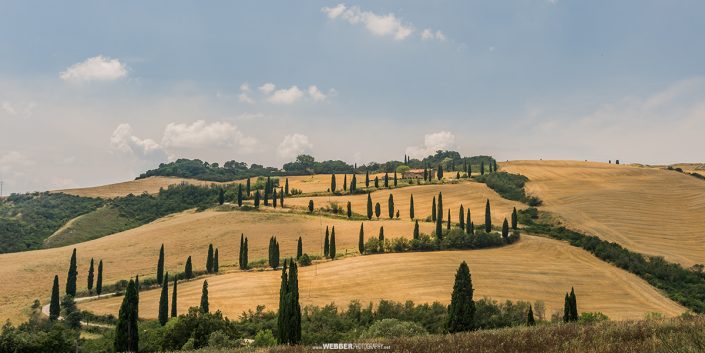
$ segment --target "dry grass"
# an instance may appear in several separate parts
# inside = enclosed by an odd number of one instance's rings
[[[663,256],[668,260],[680,263],[686,267],[698,263],[705,263],[705,182],[681,173],[651,168],[590,162],[562,161],[512,161],[501,165],[502,170],[526,175],[530,180],[527,186],[528,191],[544,200],[544,209],[558,214],[566,225],[579,231],[595,235],[607,240],[616,242],[636,252]]]
[[[487,296],[500,300],[542,300],[546,302],[548,316],[554,310],[562,309],[564,293],[572,286],[576,288],[580,311],[600,311],[615,319],[629,319],[642,318],[646,312],[660,312],[670,316],[679,314],[685,310],[663,296],[641,279],[598,260],[588,253],[561,242],[539,237],[525,236],[520,242],[501,248],[480,250],[390,254],[361,256],[300,268],[299,279],[302,305],[313,304],[320,305],[334,302],[343,305],[356,298],[364,303],[387,299],[399,301],[412,300],[418,303],[438,301],[448,304],[456,268],[461,261],[467,261],[471,269],[476,298]],[[211,309],[219,309],[234,319],[242,312],[263,303],[271,311],[277,308],[280,271],[235,272],[208,278]],[[197,306],[200,299],[202,280],[180,283],[178,291],[179,311],[183,312],[190,306]],[[146,317],[155,318],[157,313],[159,290],[141,291],[140,313]],[[123,298],[115,297],[81,304],[81,307],[98,313],[116,313]]]
[[[498,226],[505,217],[510,218],[513,206],[519,209],[525,207],[521,203],[504,199],[484,184],[473,182],[462,182],[454,184],[442,184],[411,186],[395,189],[383,189],[371,193],[373,204],[379,202],[382,210],[381,218],[388,218],[388,210],[387,206],[390,193],[394,195],[395,208],[400,211],[400,219],[409,220],[409,214],[410,196],[414,195],[415,213],[415,218],[425,218],[431,215],[433,197],[437,196],[439,192],[443,192],[444,220],[447,216],[447,208],[451,208],[451,219],[454,223],[458,222],[460,203],[471,210],[471,218],[476,225],[484,224],[485,208],[486,199],[490,199],[492,210],[493,222]],[[331,202],[336,202],[345,210],[347,202],[351,202],[353,212],[367,216],[367,195],[362,193],[356,195],[309,197],[291,198],[285,201],[285,205],[292,205],[306,207],[312,198],[316,208],[327,206]]]
[[[91,257],[104,260],[104,284],[110,284],[137,274],[144,277],[154,277],[159,247],[164,242],[166,251],[166,266],[168,271],[182,271],[187,256],[192,255],[195,270],[204,270],[208,244],[212,243],[219,248],[221,266],[225,271],[238,263],[240,233],[249,237],[250,261],[266,257],[269,237],[277,235],[281,248],[282,257],[295,255],[297,238],[302,235],[305,253],[321,254],[323,232],[326,225],[335,226],[338,254],[356,251],[360,222],[349,222],[342,220],[269,212],[227,212],[207,211],[198,213],[188,212],[166,217],[144,226],[76,245],[78,255],[79,291],[85,290],[88,266]],[[59,275],[63,292],[69,260],[73,246],[17,253],[0,254],[0,278],[11,279],[0,282],[0,322],[9,319],[17,321],[23,318],[23,313],[36,298],[46,301],[50,293],[52,279],[55,274]],[[365,221],[366,236],[377,236],[380,225],[384,225],[387,237],[412,234],[413,224],[403,221]],[[432,224],[421,224],[422,231],[431,232]]]

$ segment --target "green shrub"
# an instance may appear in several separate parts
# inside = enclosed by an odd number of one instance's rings
[[[298,261],[299,265],[303,267],[308,266],[312,264],[312,261],[308,254],[304,253]]]
[[[254,346],[259,347],[265,347],[276,346],[277,342],[271,330],[266,329],[258,332],[257,333],[254,338]]]
[[[608,316],[601,312],[582,312],[579,317],[579,322],[584,323],[592,323],[604,321],[608,321],[609,320]]]
[[[375,321],[361,336],[361,338],[392,338],[416,336],[429,334],[428,333],[423,326],[415,322],[405,321],[401,321],[397,319],[382,319],[384,320]]]

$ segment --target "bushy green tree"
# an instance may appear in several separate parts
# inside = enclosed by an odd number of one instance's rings
[[[447,328],[450,333],[469,331],[475,328],[474,322],[475,308],[475,304],[473,300],[473,289],[470,271],[467,264],[464,260],[460,265],[457,271],[450,304],[448,310],[448,321]]]
[[[139,348],[138,313],[138,297],[134,280],[130,280],[127,287],[119,312],[117,325],[115,330],[114,349],[117,352],[137,352]]]

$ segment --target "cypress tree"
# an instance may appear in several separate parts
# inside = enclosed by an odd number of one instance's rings
[[[447,214],[447,230],[450,230],[451,228],[451,214],[450,209],[449,207]]]
[[[297,260],[301,258],[303,254],[302,247],[302,240],[301,235],[298,239],[297,244],[297,253],[296,258]]]
[[[470,164],[468,165],[468,169],[467,173],[468,177],[471,177],[472,175],[472,165]]]
[[[76,296],[76,284],[78,272],[77,271],[76,254],[76,250],[74,247],[72,254],[69,267],[65,291],[67,295],[74,297]]]
[[[168,308],[168,271],[165,275],[162,286],[161,291],[159,302],[158,319],[161,325],[164,326],[168,320],[168,313],[169,315]]]
[[[379,247],[379,252],[384,252],[384,244],[385,238],[383,225],[382,227],[381,225],[378,237],[380,244],[379,243],[380,249]]]
[[[288,178],[286,178],[285,181],[285,187],[284,192],[286,196],[290,195],[289,186]]]
[[[184,270],[185,276],[188,280],[189,279],[193,278],[193,273],[191,256],[188,256],[185,266],[185,272]]]
[[[246,194],[248,198],[251,194],[251,183],[250,178],[247,178],[246,183]]]
[[[347,217],[350,218],[351,218],[352,214],[351,206],[351,202],[349,200],[347,203]]]
[[[343,191],[347,191],[347,174],[344,174],[343,189]]]
[[[564,306],[563,321],[567,323],[567,322],[571,321],[571,302],[570,297],[568,293],[565,294],[564,302]]]
[[[312,213],[314,209],[314,202],[311,198],[311,200],[309,200],[308,207],[309,213]]]
[[[439,221],[439,222],[443,220],[443,203],[442,192],[439,192],[438,199],[437,207],[437,211],[438,213],[437,218]]]
[[[208,284],[207,280],[204,280],[203,284],[201,297],[199,310],[203,313],[208,313],[209,311],[208,289]]]
[[[378,201],[375,205],[375,214],[377,218],[378,220],[381,214],[381,207]]]
[[[243,262],[244,239],[244,233],[241,233],[241,237],[239,251],[239,267],[242,271],[244,269]]]
[[[241,207],[243,203],[243,195],[242,184],[238,184],[238,188],[237,201],[238,206]]]
[[[361,225],[359,233],[358,249],[360,253],[360,254],[364,254],[364,223],[361,223]]]
[[[225,200],[224,193],[224,192],[223,188],[219,188],[218,199],[218,203],[221,205],[223,205]]]
[[[273,268],[275,268],[279,267],[280,261],[280,250],[278,241],[275,236],[274,239],[274,244],[273,263]]]
[[[419,239],[420,235],[419,224],[417,219],[415,222],[413,234],[413,239]]]
[[[427,181],[428,177],[428,171],[426,167],[424,167],[423,177],[424,181]]]
[[[258,190],[255,190],[254,203],[254,207],[258,208],[260,204],[260,195]]]
[[[327,258],[329,257],[330,244],[329,241],[329,229],[327,225],[326,228],[324,242],[324,257]]]
[[[289,272],[288,289],[288,305],[289,309],[288,311],[289,317],[287,321],[288,323],[288,338],[290,344],[298,344],[301,340],[301,310],[299,300],[298,277],[298,267],[295,262],[291,261]]]
[[[177,276],[174,276],[174,280],[172,294],[172,296],[171,317],[176,317],[178,316],[177,311]]]
[[[483,175],[485,174],[485,170],[484,161],[482,161],[480,165],[480,174]]]
[[[163,280],[165,255],[164,248],[164,244],[162,244],[160,248],[157,267],[157,275],[156,273],[157,279],[157,283],[161,285]]]
[[[336,256],[336,247],[335,232],[335,228],[333,225],[331,233],[330,244],[329,255],[332,260],[335,260]]]
[[[53,282],[49,312],[49,318],[52,322],[58,319],[60,315],[60,303],[59,284],[59,280],[58,275],[55,275]]]
[[[334,173],[331,176],[330,192],[333,193],[335,193],[336,187],[336,177]]]
[[[265,190],[264,195],[264,206],[269,206],[269,192]]]
[[[394,180],[393,178],[394,183],[395,188],[398,185],[397,180],[397,173],[395,170],[394,175]]]
[[[438,240],[442,240],[443,236],[442,229],[442,223],[443,223],[441,219],[437,219],[436,224],[436,228],[435,233],[436,237]]]
[[[466,225],[466,233],[469,234],[473,234],[470,209],[468,208],[466,212],[467,213],[465,225]]]
[[[248,249],[249,251],[248,243],[248,239],[246,236],[244,244],[243,258],[243,269],[248,269],[249,265],[249,255]]]
[[[213,271],[214,273],[218,273],[219,271],[219,253],[218,248],[215,248],[215,250],[213,260]]]
[[[472,222],[470,222],[470,230],[469,234],[472,235],[476,234],[474,232],[474,223]]]
[[[388,201],[388,206],[389,218],[392,219],[393,219],[394,215],[394,204],[393,195],[390,193]]]
[[[98,273],[96,281],[96,292],[99,296],[102,292],[102,287],[103,267],[103,263],[101,259],[99,262],[98,269]]]
[[[284,208],[284,199],[285,193],[284,191],[280,189],[279,198],[280,198],[279,203],[281,208]]]
[[[274,268],[273,263],[274,263],[273,259],[274,255],[274,238],[273,236],[269,238],[268,253],[268,262],[269,266]]]
[[[512,212],[511,219],[511,225],[513,230],[517,230],[518,228],[518,218],[516,208],[514,207]]]
[[[461,203],[459,213],[459,225],[460,229],[465,230],[465,214],[463,205]]]
[[[207,273],[212,273],[213,271],[213,255],[214,257],[213,248],[212,242],[208,248],[206,264],[206,269]]]
[[[370,182],[369,176],[369,172],[367,169],[366,173],[365,182],[366,187],[369,188]]]
[[[438,165],[437,173],[437,177],[439,181],[443,179],[443,170],[441,164]]]
[[[414,203],[413,194],[411,194],[410,203],[410,207],[409,211],[410,215],[410,219],[413,220],[415,219],[414,208]]]
[[[375,176],[374,182],[374,186],[375,188],[379,188],[379,177],[377,176]]]
[[[492,226],[491,211],[490,202],[488,198],[486,202],[485,217],[485,232],[487,233],[491,232]]]
[[[473,299],[473,290],[471,276],[467,263],[463,261],[457,270],[451,300],[448,310],[448,321],[447,326],[448,332],[453,333],[473,330],[475,327],[474,323],[475,305]]]
[[[509,231],[509,227],[507,219],[505,218],[503,222],[502,229],[502,236],[505,241],[505,243],[508,239]]]
[[[89,294],[92,294],[92,291],[94,283],[94,260],[95,259],[91,258],[87,279],[87,289],[89,290]]]
[[[278,315],[277,322],[277,337],[278,343],[283,344],[288,343],[288,329],[289,307],[287,298],[289,292],[287,272],[287,261],[285,261],[282,267],[281,283],[280,288],[280,295]]]
[[[357,188],[357,183],[356,176],[357,175],[353,174],[350,186],[350,193],[352,194],[356,192]]]
[[[571,321],[575,321],[574,322],[578,321],[578,320],[577,299],[573,287],[571,287],[571,290],[569,298],[570,300],[570,315]]]
[[[535,325],[535,321],[533,313],[532,306],[530,305],[528,310],[527,317],[527,326],[533,326]]]
[[[373,212],[371,196],[371,195],[368,191],[367,208],[367,214],[368,220],[371,220]]]
[[[497,164],[496,160],[493,160],[493,171],[496,172],[497,172]]]
[[[272,198],[273,208],[276,208],[277,206],[277,193],[276,189],[273,189],[272,194],[273,195]]]
[[[456,174],[456,179],[460,179],[460,173],[459,170]]]
[[[384,186],[385,188],[389,188],[389,177],[388,172],[385,172],[384,179]]]
[[[436,198],[434,195],[432,203],[432,221],[435,222],[437,218],[437,209],[436,202]]]
[[[134,280],[130,280],[127,287],[119,312],[115,335],[114,348],[115,352],[137,352],[139,347],[138,318],[138,297]]]

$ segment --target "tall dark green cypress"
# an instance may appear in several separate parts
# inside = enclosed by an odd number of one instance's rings
[[[364,223],[361,223],[361,225],[359,233],[358,249],[360,253],[360,254],[364,254]]]
[[[213,271],[214,273],[218,273],[219,271],[219,253],[218,248],[215,248],[213,260]]]
[[[567,323],[571,321],[571,302],[570,297],[568,293],[566,293],[565,296],[564,300],[563,321]]]
[[[410,215],[410,219],[413,220],[415,219],[414,204],[413,194],[411,194],[410,203],[409,213]]]
[[[330,245],[329,236],[329,229],[327,225],[326,228],[324,242],[324,258],[328,258],[329,256]]]
[[[371,220],[373,213],[372,204],[371,195],[368,191],[367,206],[367,214],[368,220]]]
[[[161,325],[164,326],[168,320],[168,313],[169,315],[168,306],[168,273],[167,271],[164,277],[160,295],[159,304],[158,315],[158,319]]]
[[[379,177],[377,176],[375,176],[374,181],[374,186],[375,188],[379,188]]]
[[[164,244],[161,244],[158,260],[156,278],[157,276],[157,283],[161,285],[163,281],[164,267],[165,255],[164,248]]]
[[[443,203],[442,192],[439,192],[437,206],[437,213],[438,211],[437,219],[440,221],[444,220],[443,219]]]
[[[263,199],[264,206],[269,206],[270,202],[269,204],[269,197],[270,193],[267,191],[265,191],[264,194],[264,201]]]
[[[483,175],[485,174],[485,170],[484,161],[482,161],[480,165],[480,174]]]
[[[347,174],[344,174],[343,189],[343,191],[347,191]]]
[[[397,173],[395,170],[393,179],[394,185],[396,188],[398,184],[397,176]]]
[[[246,194],[248,198],[251,194],[251,182],[250,178],[247,178],[246,183]]]
[[[456,273],[455,281],[451,298],[451,302],[448,309],[448,319],[447,326],[448,332],[453,333],[473,330],[475,327],[474,319],[475,311],[475,304],[473,300],[473,289],[470,271],[467,264],[464,260],[460,265]]]
[[[285,180],[285,185],[284,192],[286,196],[290,195],[289,186],[289,182],[287,177]]]
[[[575,322],[578,321],[578,316],[577,301],[573,286],[572,288],[571,286],[571,291],[569,296],[570,302],[570,319]]]
[[[355,173],[354,175],[353,173],[352,178],[350,185],[350,194],[352,194],[356,192],[357,188],[357,181]]]
[[[366,172],[365,183],[366,188],[369,188],[370,182],[369,173],[368,169]]]
[[[467,173],[468,177],[471,177],[472,175],[472,165],[470,164],[468,165],[468,169]]]
[[[249,265],[249,254],[248,239],[246,236],[244,244],[243,258],[243,269],[248,269]]]
[[[188,257],[185,264],[185,271],[184,271],[186,279],[190,279],[194,277],[193,272],[192,261],[191,256],[188,256]]]
[[[137,352],[139,348],[138,315],[138,300],[136,287],[134,281],[130,279],[119,312],[115,333],[114,348],[115,352]]]
[[[49,318],[52,322],[58,319],[60,315],[60,303],[59,284],[59,280],[58,275],[55,275],[53,282],[49,312]]]
[[[273,208],[276,208],[277,206],[277,199],[278,197],[277,192],[275,187],[272,192],[272,202]]]
[[[98,269],[98,273],[96,281],[96,292],[99,296],[102,292],[102,288],[103,268],[103,263],[101,259],[99,262]]]
[[[201,297],[199,309],[202,313],[208,313],[209,311],[208,287],[208,283],[207,280],[204,280],[202,288],[202,292]]]
[[[171,317],[176,317],[178,316],[177,309],[177,276],[174,276],[174,280],[172,292],[172,298],[171,313]]]
[[[486,202],[485,215],[485,232],[487,233],[491,232],[492,228],[491,208],[489,199],[488,198]]]
[[[243,203],[243,195],[242,184],[238,184],[238,188],[237,201],[238,206],[241,207]]]
[[[347,203],[347,217],[350,218],[352,217],[352,214],[351,203],[349,200]]]
[[[502,229],[502,236],[505,241],[505,243],[508,239],[509,231],[509,227],[507,219],[505,218],[503,222]]]
[[[74,297],[76,296],[76,284],[78,272],[77,271],[77,267],[76,250],[74,247],[72,254],[68,271],[66,286],[65,291],[67,295]]]
[[[331,176],[330,191],[331,193],[335,193],[336,189],[336,176],[334,172]]]
[[[415,223],[413,233],[413,239],[417,239],[418,240],[420,236],[420,233],[418,220],[416,220]]]
[[[437,211],[436,198],[434,195],[432,203],[432,220],[434,223],[437,219]]]
[[[279,267],[280,261],[280,249],[278,241],[275,236],[274,238],[274,244],[273,263],[273,268],[275,268]]]
[[[289,306],[287,324],[288,336],[289,344],[299,344],[301,340],[301,309],[299,301],[298,276],[298,267],[295,262],[291,261],[289,272],[288,287],[288,301],[287,306]]]
[[[242,271],[245,267],[243,265],[243,259],[244,241],[244,233],[241,233],[241,237],[239,251],[239,267]]]
[[[441,164],[439,164],[437,170],[437,177],[439,181],[443,179],[443,170]]]
[[[394,218],[394,208],[395,210],[394,203],[393,194],[390,193],[388,200],[388,208],[389,218],[392,219]]]
[[[437,219],[436,222],[436,226],[435,233],[436,237],[438,240],[442,240],[443,238],[442,227],[443,229],[442,223],[444,222],[440,219]]]
[[[473,228],[472,230],[472,225],[470,209],[468,208],[466,212],[467,213],[465,225],[466,225],[466,233],[469,234],[473,234],[474,232]]]
[[[465,214],[463,205],[461,203],[459,211],[459,225],[460,229],[465,230]]]
[[[218,203],[221,205],[223,205],[225,200],[224,194],[224,190],[223,188],[219,188],[218,195]]]
[[[535,325],[535,321],[533,313],[532,307],[530,304],[529,307],[527,314],[527,323],[526,321],[527,326],[533,326]]]
[[[298,239],[297,244],[297,252],[296,259],[298,260],[302,257],[303,253],[302,244],[302,239],[301,235]]]
[[[207,273],[212,273],[213,271],[213,265],[214,251],[212,243],[210,243],[208,249],[206,263],[206,269]]]
[[[287,269],[288,262],[285,260],[282,269],[280,291],[280,296],[277,323],[277,340],[279,344],[285,344],[289,342],[288,317],[289,319],[289,304],[288,297],[289,291]]]
[[[513,230],[517,230],[518,228],[518,220],[517,211],[515,207],[514,207],[512,212],[511,219],[511,225]]]
[[[94,283],[94,260],[95,259],[91,258],[87,279],[87,289],[89,290],[89,294],[92,294],[92,291]]]
[[[449,207],[447,214],[447,230],[449,230],[450,232],[451,226],[451,214],[450,209]]]
[[[255,190],[254,203],[254,207],[258,208],[260,204],[260,197],[259,190]]]
[[[335,227],[333,226],[331,231],[330,244],[329,255],[332,260],[335,260],[336,254],[336,246],[335,231]]]
[[[312,213],[314,210],[314,202],[311,198],[311,200],[309,200],[308,207],[309,213]]]
[[[381,214],[381,207],[379,202],[378,201],[375,205],[375,215],[378,220]]]
[[[282,208],[284,208],[284,199],[285,195],[284,191],[280,189],[279,198],[280,196],[279,202],[279,206]]]
[[[385,188],[389,188],[389,177],[388,172],[385,172],[384,179],[384,186]]]

